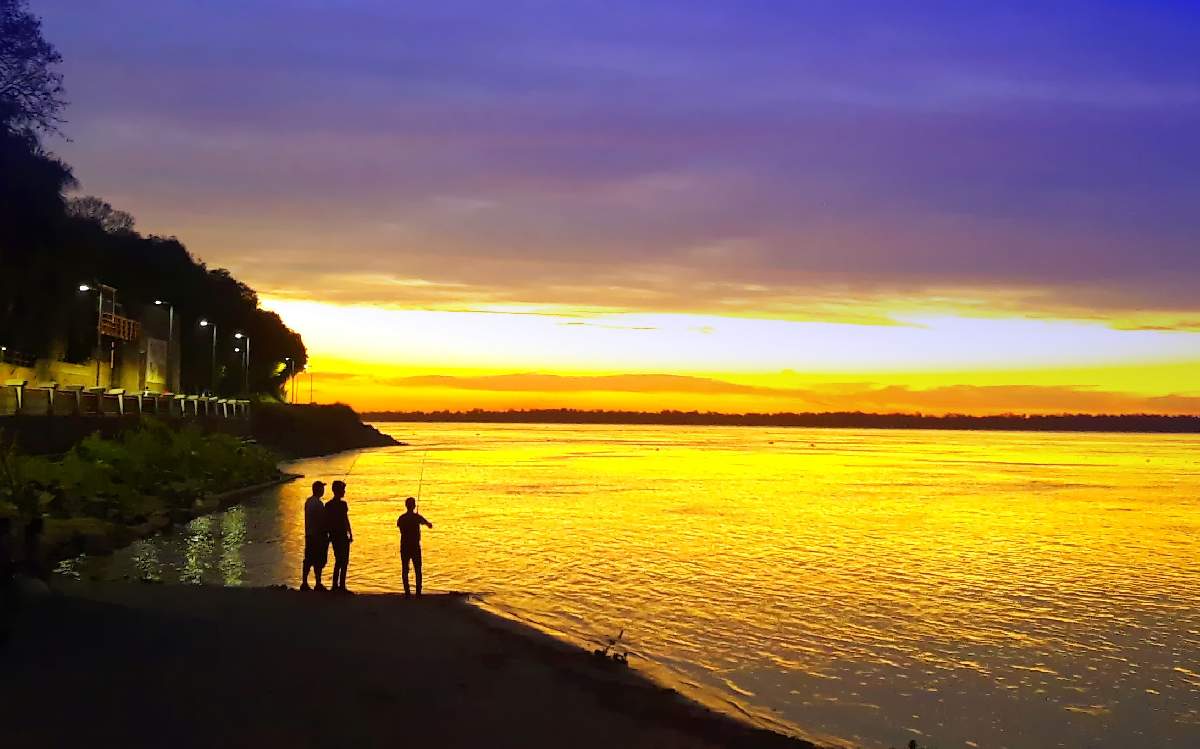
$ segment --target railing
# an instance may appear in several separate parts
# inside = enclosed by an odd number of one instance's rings
[[[53,383],[31,384],[22,380],[0,380],[0,416],[26,415],[31,416],[107,416],[146,415],[185,418],[245,419],[249,417],[251,405],[249,400],[157,393],[151,391],[128,393],[122,389],[98,388],[86,388],[82,386],[59,386]]]
[[[100,316],[99,326],[101,334],[125,341],[132,341],[138,338],[141,325],[138,321],[108,312],[103,312]]]

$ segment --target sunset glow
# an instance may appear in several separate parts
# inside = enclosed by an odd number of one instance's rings
[[[366,409],[558,408],[672,409],[734,411],[867,410],[984,413],[1013,412],[1195,412],[1200,393],[1180,387],[1200,364],[1200,332],[1121,329],[1095,322],[1012,318],[905,317],[888,326],[703,315],[542,309],[474,311],[412,310],[268,299],[263,303],[304,334],[313,352],[314,398],[345,401]]]
[[[195,3],[93,5],[44,0],[45,27],[61,48],[71,90],[71,142],[56,143],[85,189],[134,214],[144,232],[178,235],[196,256],[245,280],[303,336],[312,358],[314,397],[371,409],[455,409],[547,406],[738,411],[828,409],[942,412],[1200,412],[1200,212],[1196,212],[1200,117],[1193,12],[1172,3],[1103,3],[1066,9],[1004,7],[755,3],[567,4],[266,2],[242,9],[235,25]],[[120,27],[142,30],[114,48],[107,32]]]

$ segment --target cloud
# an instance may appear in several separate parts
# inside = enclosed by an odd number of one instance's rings
[[[234,17],[186,0],[141,4],[47,0],[38,7],[65,57],[73,142],[60,145],[87,189],[133,209],[141,226],[178,235],[209,263],[229,266],[268,294],[406,306],[494,303],[571,304],[637,310],[850,317],[863,300],[942,300],[950,306],[979,304],[1035,314],[1121,318],[1137,312],[1156,325],[1196,316],[1200,261],[1200,150],[1193,146],[1200,119],[1196,10],[1181,4],[1078,3],[1052,9],[998,4],[790,4],[759,1],[573,4],[536,1],[407,3],[274,0],[239,6]],[[872,310],[864,321],[887,322]]]
[[[430,409],[445,407],[448,395],[459,410],[478,406],[525,407],[573,407],[596,402],[632,409],[680,408],[721,411],[847,411],[991,414],[1002,413],[1126,413],[1200,414],[1200,396],[1179,394],[1145,395],[1067,386],[989,385],[953,385],[921,389],[909,386],[868,383],[833,383],[801,388],[772,387],[737,383],[713,378],[660,374],[631,374],[581,376],[528,373],[481,376],[430,375],[389,377],[334,372],[320,374],[325,394],[368,408]],[[607,394],[607,401],[579,401],[579,394]]]

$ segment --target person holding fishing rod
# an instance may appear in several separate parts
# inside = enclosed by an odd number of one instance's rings
[[[411,564],[415,572],[416,591],[419,598],[422,593],[422,559],[420,541],[420,529],[422,524],[432,529],[433,524],[416,512],[417,499],[411,496],[406,499],[406,512],[398,517],[396,525],[401,534],[400,551],[402,564],[404,593],[407,598],[411,595],[409,580],[409,568]],[[422,458],[419,484],[417,493],[419,498],[423,480],[426,453]]]
[[[416,498],[408,497],[405,502],[407,511],[398,517],[396,524],[401,534],[400,547],[400,552],[402,564],[404,593],[407,598],[411,595],[409,580],[409,568],[411,563],[415,573],[416,594],[419,598],[422,594],[422,556],[420,542],[420,526],[424,525],[432,529],[434,525],[416,511]]]

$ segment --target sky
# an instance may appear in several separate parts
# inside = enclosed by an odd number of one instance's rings
[[[70,141],[51,144],[73,166],[84,190],[136,215],[141,231],[177,236],[211,266],[228,267],[305,338],[311,353],[314,397],[372,409],[564,407],[963,412],[1200,412],[1200,6],[1192,2],[811,2],[679,0],[674,2],[251,0],[33,0],[49,38],[64,55]]]

